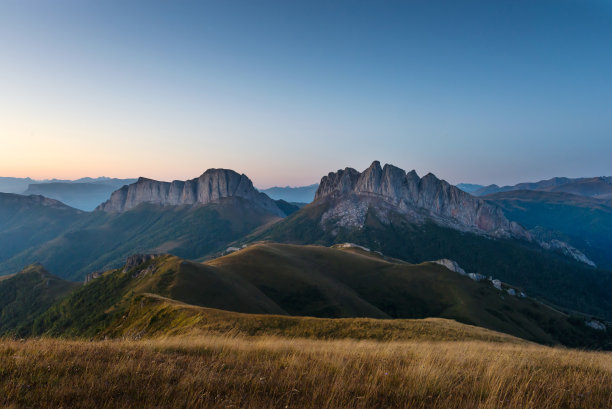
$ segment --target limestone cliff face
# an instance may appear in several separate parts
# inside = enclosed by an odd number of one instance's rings
[[[400,168],[386,164],[383,168],[376,160],[370,167],[361,173],[350,167],[323,177],[315,197],[315,202],[319,200],[330,200],[335,203],[322,217],[323,222],[333,219],[341,226],[362,226],[367,212],[373,210],[384,223],[391,212],[402,214],[411,221],[420,222],[430,219],[439,224],[467,231],[472,231],[499,237],[513,237],[531,240],[530,234],[519,225],[506,219],[500,208],[470,195],[429,173],[421,178],[413,171],[407,173]]]
[[[247,176],[228,169],[209,169],[198,178],[185,181],[162,182],[144,178],[139,178],[137,182],[123,187],[112,194],[109,200],[99,206],[97,210],[109,212],[121,212],[129,210],[143,203],[149,203],[167,206],[178,205],[191,205],[211,203],[227,197],[240,197],[248,200],[255,206],[274,215],[285,216],[273,200],[266,195],[257,191]]]

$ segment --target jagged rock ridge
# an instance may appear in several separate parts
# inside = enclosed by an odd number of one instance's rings
[[[284,212],[277,206],[275,202],[266,195],[257,191],[254,187],[252,182],[247,176],[228,169],[209,169],[197,178],[185,181],[162,182],[140,177],[136,183],[124,186],[112,194],[109,200],[99,206],[97,210],[109,212],[123,212],[134,208],[143,203],[149,203],[161,205],[186,205],[205,204],[217,201],[227,197],[240,197],[248,200],[254,205],[272,214],[279,216],[285,216]]]
[[[531,240],[530,234],[518,224],[507,219],[500,208],[468,194],[430,173],[420,178],[414,170],[407,173],[400,168],[387,164],[381,168],[380,162],[374,161],[370,167],[361,173],[351,168],[330,173],[322,179],[314,201],[331,200],[335,204],[322,216],[322,225],[332,219],[336,225],[358,227],[364,225],[367,212],[373,210],[380,222],[389,223],[390,213],[398,213],[414,222],[422,222],[428,219],[442,225],[465,231],[470,231],[498,237],[512,237]]]

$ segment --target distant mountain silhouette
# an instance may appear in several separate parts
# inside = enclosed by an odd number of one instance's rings
[[[507,186],[489,185],[473,191],[471,193],[476,196],[482,196],[495,193],[519,190],[533,190],[555,192],[562,192],[576,194],[601,199],[612,199],[612,177],[604,177],[578,178],[574,178],[556,177],[551,179],[530,183],[521,183],[511,186]]]
[[[273,199],[278,200],[283,200],[292,203],[308,203],[312,202],[319,185],[315,184],[306,186],[296,187],[285,186],[287,187],[275,187],[259,190]]]

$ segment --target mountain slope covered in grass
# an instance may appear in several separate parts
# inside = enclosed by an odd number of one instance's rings
[[[415,319],[327,318],[262,314],[248,314],[191,305],[151,294],[143,294],[134,298],[129,307],[123,320],[116,326],[110,325],[96,336],[139,338],[144,337],[172,336],[191,337],[206,335],[255,336],[270,336],[277,337],[323,339],[329,340],[338,339],[389,341],[411,340],[430,341],[468,341],[472,340],[521,344],[524,340],[502,333],[448,319],[437,318]]]
[[[95,336],[100,334],[157,333],[191,325],[204,319],[185,311],[178,313],[174,307],[158,307],[163,304],[179,302],[194,306],[205,307],[244,313],[339,318],[366,317],[388,319],[424,318],[435,317],[451,319],[547,344],[561,343],[574,346],[607,346],[607,332],[587,328],[582,317],[570,317],[531,299],[522,299],[495,288],[488,282],[476,282],[434,263],[416,265],[386,260],[377,254],[316,246],[298,246],[275,244],[260,244],[202,264],[167,255],[128,264],[124,269],[110,271],[92,281],[52,307],[32,323],[32,334]],[[292,321],[277,318],[276,326],[293,326]],[[148,308],[157,308],[153,314]],[[251,331],[259,325],[252,324]]]
[[[78,284],[65,281],[48,273],[41,265],[37,264],[28,267],[18,273],[0,280],[0,334],[7,334],[20,335],[27,331],[23,329],[32,319],[44,312],[54,303],[78,287]]]

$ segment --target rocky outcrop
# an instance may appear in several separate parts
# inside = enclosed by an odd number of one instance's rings
[[[432,262],[441,265],[454,272],[456,272],[462,275],[467,275],[467,274],[464,269],[460,267],[460,266],[456,261],[448,259],[439,259]]]
[[[430,173],[421,178],[413,171],[407,173],[400,168],[387,164],[382,168],[379,161],[374,161],[370,167],[361,173],[349,167],[323,177],[315,197],[315,202],[321,200],[333,200],[336,204],[322,217],[322,222],[333,219],[338,226],[363,226],[367,212],[373,210],[382,222],[388,222],[390,212],[400,213],[413,222],[422,222],[428,219],[442,225],[466,231],[471,231],[499,237],[512,237],[531,240],[530,234],[518,224],[508,220],[499,207],[472,196]]]
[[[163,254],[135,254],[128,257],[122,271],[126,272],[136,267],[137,267],[146,262],[152,260],[161,256]]]
[[[548,241],[543,241],[539,242],[542,247],[549,250],[556,250],[575,260],[588,265],[594,268],[598,266],[583,253],[579,250],[565,242],[555,239]]]
[[[87,274],[84,281],[84,284],[87,284],[98,278],[102,276],[103,273],[101,272],[93,272]]]
[[[588,327],[589,327],[598,331],[606,331],[607,329],[606,325],[603,323],[597,320],[592,319],[590,320],[585,321],[585,325]]]
[[[286,214],[277,206],[275,202],[266,195],[257,191],[247,176],[228,169],[209,169],[197,178],[185,181],[162,182],[144,178],[139,178],[137,182],[123,187],[112,194],[109,200],[99,206],[97,210],[109,212],[123,212],[134,208],[143,203],[150,203],[164,206],[205,204],[218,201],[227,197],[239,197],[248,200],[255,206],[269,213],[282,217]]]

